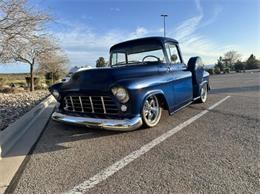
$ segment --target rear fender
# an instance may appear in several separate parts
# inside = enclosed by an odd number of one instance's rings
[[[204,85],[207,85],[207,89],[209,86],[208,85],[208,81],[203,81],[200,85],[200,91],[201,89]]]

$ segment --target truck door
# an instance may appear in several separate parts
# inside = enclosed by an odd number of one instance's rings
[[[193,94],[192,96],[193,91],[192,86],[192,75],[190,71],[187,71],[187,67],[186,66],[183,62],[179,52],[178,47],[176,44],[169,42],[165,44],[170,64],[171,72],[172,75],[174,79],[173,80],[173,86],[172,84],[173,94],[174,110],[178,109],[192,100]]]

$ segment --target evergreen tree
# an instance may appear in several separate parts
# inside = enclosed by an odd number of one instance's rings
[[[217,64],[214,66],[216,67],[221,71],[225,70],[224,69],[224,64],[222,60],[223,60],[221,56],[218,58]]]
[[[105,59],[103,57],[99,57],[96,62],[96,67],[105,67],[106,65]]]
[[[247,58],[246,65],[246,69],[256,69],[260,68],[260,63],[252,53],[248,59]]]

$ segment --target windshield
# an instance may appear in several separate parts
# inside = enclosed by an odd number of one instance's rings
[[[134,64],[138,64],[155,62],[159,62],[164,63],[165,61],[163,50],[161,46],[157,44],[143,44],[141,45],[136,45],[131,47],[123,48],[119,50],[113,51],[111,53],[110,65],[113,66],[121,65]]]

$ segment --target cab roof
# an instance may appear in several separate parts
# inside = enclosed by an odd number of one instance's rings
[[[113,45],[110,49],[110,52],[114,50],[121,50],[121,49],[130,47],[135,45],[146,44],[158,44],[162,45],[166,42],[172,42],[178,44],[178,42],[174,39],[167,37],[163,37],[158,36],[154,37],[149,37],[141,38],[130,40]]]

